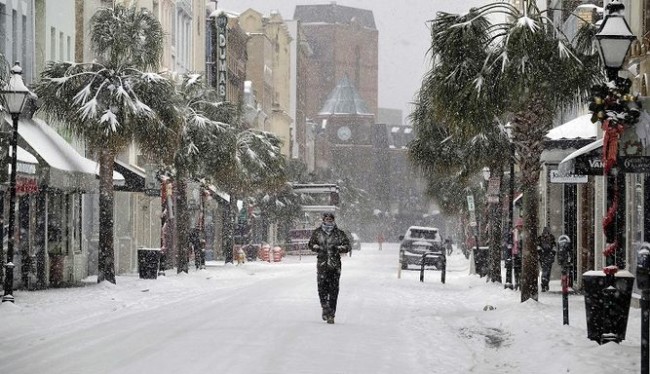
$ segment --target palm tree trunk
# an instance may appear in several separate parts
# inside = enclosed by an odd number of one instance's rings
[[[111,150],[105,149],[101,149],[99,155],[100,172],[99,179],[99,208],[100,212],[99,219],[99,235],[98,258],[98,282],[107,281],[116,284],[114,258],[114,243],[113,236],[114,216],[113,212],[114,206],[113,176],[114,160],[114,154]]]
[[[188,273],[189,265],[189,221],[190,223],[187,199],[187,180],[180,172],[177,176],[177,190],[178,194],[177,199],[177,228],[178,238],[177,242],[178,246],[177,273],[183,272]]]
[[[230,197],[230,201],[226,208],[224,212],[224,221],[223,236],[222,240],[224,260],[225,264],[234,262],[233,256],[233,252],[234,242],[233,243],[234,234],[235,220],[237,216],[236,212],[237,206],[237,199],[231,190]]]
[[[524,223],[524,231],[522,261],[521,286],[521,302],[531,299],[538,300],[538,289],[539,261],[536,243],[538,235],[538,216],[539,206],[537,198],[538,194],[538,190],[537,183],[533,184],[524,184],[523,195]],[[524,172],[525,179],[534,177],[530,173]],[[539,179],[538,174],[534,175]]]
[[[542,99],[533,97],[524,111],[517,113],[515,120],[515,137],[522,176],[521,182],[523,195],[523,215],[524,219],[521,285],[521,302],[531,299],[538,300],[538,279],[539,271],[537,247],[539,206],[538,201],[538,186],[541,169],[541,155],[543,148],[543,139],[547,131],[551,126],[552,112],[546,108]]]

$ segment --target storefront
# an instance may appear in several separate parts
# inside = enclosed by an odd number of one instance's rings
[[[18,127],[18,144],[33,162],[18,166],[17,184],[18,208],[16,219],[17,250],[14,259],[16,263],[15,286],[30,289],[44,288],[76,283],[88,275],[87,248],[82,230],[83,194],[98,190],[98,164],[84,157],[50,126],[40,119],[34,118],[21,118]],[[114,173],[114,181],[119,184],[124,182],[124,178],[118,173]],[[10,122],[5,116],[5,130]],[[8,195],[8,187],[4,185],[3,192]],[[5,203],[5,213],[9,211]],[[32,175],[26,171],[33,171]]]

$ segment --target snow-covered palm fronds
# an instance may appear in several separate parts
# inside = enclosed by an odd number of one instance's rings
[[[118,3],[111,7],[101,8],[91,17],[91,38],[92,48],[101,61],[110,61],[116,65],[133,66],[147,70],[158,68],[163,49],[164,32],[159,22],[154,15],[144,8],[138,9],[134,6],[126,6]]]
[[[162,105],[157,97],[170,97],[171,85],[164,79],[159,79],[160,75],[152,73],[135,75],[125,69],[92,63],[83,64],[59,63],[52,62],[47,65],[42,74],[41,79],[36,85],[35,90],[42,102],[42,109],[46,114],[59,120],[72,128],[84,138],[100,140],[104,137],[129,140],[136,133],[139,126],[148,123],[154,126],[160,126],[164,119],[160,117],[160,112],[169,112],[168,105]]]

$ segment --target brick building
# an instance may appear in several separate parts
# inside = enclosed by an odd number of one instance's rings
[[[372,11],[338,5],[334,2],[323,5],[299,5],[295,8],[294,19],[300,21],[306,38],[313,52],[309,60],[311,73],[307,84],[308,90],[306,114],[308,118],[315,118],[329,94],[343,77],[347,75],[358,91],[360,96],[365,102],[370,113],[377,115],[378,89],[378,35]]]

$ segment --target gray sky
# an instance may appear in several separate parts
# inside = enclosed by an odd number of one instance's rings
[[[409,114],[411,102],[420,86],[421,79],[427,68],[428,60],[427,52],[430,40],[426,21],[434,18],[437,11],[443,11],[455,13],[464,13],[471,7],[486,4],[495,0],[403,0],[399,1],[363,0],[337,0],[338,5],[372,10],[379,33],[379,86],[378,101],[380,107],[402,110],[404,118]],[[266,15],[272,10],[278,10],[284,19],[292,19],[296,5],[329,4],[328,0],[221,0],[217,2],[221,9],[239,12],[252,8]]]

